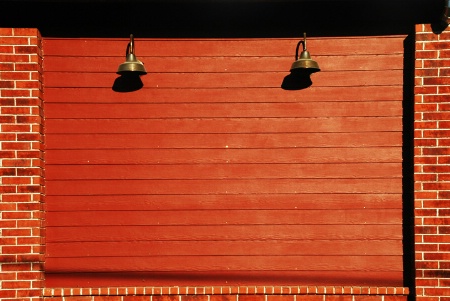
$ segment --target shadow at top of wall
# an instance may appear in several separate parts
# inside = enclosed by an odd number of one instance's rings
[[[261,1],[188,1],[90,1],[83,2],[71,1],[10,1],[0,0],[2,11],[11,13],[3,14],[0,23],[0,27],[25,27],[38,28],[44,37],[127,37],[132,32],[137,37],[159,38],[215,38],[300,37],[305,30],[309,36],[323,36],[403,34],[415,23],[431,23],[440,17],[442,10],[440,1],[434,0],[385,1],[347,0],[327,0],[307,1],[303,0]]]

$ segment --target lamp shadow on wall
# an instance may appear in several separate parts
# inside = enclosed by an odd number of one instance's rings
[[[301,90],[310,87],[312,84],[311,77],[310,79],[311,72],[307,70],[295,69],[290,72],[290,74],[285,77],[281,85],[281,88],[285,90]]]
[[[133,73],[129,73],[131,74],[123,74],[116,78],[112,87],[112,90],[116,92],[131,92],[136,91],[142,88],[143,87],[143,83],[141,79],[139,74]]]

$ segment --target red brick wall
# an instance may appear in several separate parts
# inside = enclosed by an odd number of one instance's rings
[[[42,142],[42,126],[41,53],[39,32],[34,29],[6,29],[0,29],[0,95],[1,109],[0,122],[1,166],[0,239],[1,243],[0,266],[0,300],[7,300],[112,300],[190,301],[194,298],[199,301],[298,301],[302,300],[321,301],[351,300],[356,301],[385,301],[404,300],[408,289],[398,288],[284,287],[253,287],[183,288],[123,288],[55,289],[42,287],[44,247],[42,243],[44,233],[41,229],[43,181]],[[449,137],[450,133],[450,33],[448,29],[440,34],[433,34],[428,25],[418,25],[416,29],[415,114],[414,128],[415,132],[415,217],[416,291],[417,299],[429,301],[450,301],[450,197]]]
[[[42,265],[44,252],[42,242],[43,231],[41,227],[43,186],[42,133],[43,124],[42,113],[42,63],[41,40],[39,32],[35,29],[18,29],[2,28],[0,32],[0,100],[1,104],[0,127],[1,178],[0,197],[0,240],[1,244],[0,255],[0,299],[5,300],[36,300],[40,297],[43,280]]]
[[[438,301],[450,301],[450,156],[450,47],[450,30],[448,29],[440,34],[434,34],[429,25],[416,25],[415,115],[414,129],[415,133],[415,241],[416,267],[416,288],[417,300]]]

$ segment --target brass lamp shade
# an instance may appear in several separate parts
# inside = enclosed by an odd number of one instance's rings
[[[147,73],[144,66],[142,62],[137,59],[134,53],[134,38],[132,34],[130,36],[130,42],[127,47],[126,56],[126,61],[120,65],[118,69],[117,74],[122,75],[129,75],[134,74],[139,75],[143,75],[147,74]]]
[[[320,70],[319,66],[317,62],[311,59],[311,56],[309,52],[306,48],[306,33],[304,33],[304,40],[299,42],[297,45],[296,51],[295,60],[291,67],[290,71],[293,72],[302,70],[303,71],[307,71],[308,73],[312,73],[320,71]],[[300,44],[304,45],[303,46],[303,50],[300,55],[300,57],[298,56],[298,52]]]

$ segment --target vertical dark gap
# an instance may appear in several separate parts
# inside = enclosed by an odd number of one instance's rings
[[[414,233],[414,90],[415,36],[414,27],[404,41],[404,47],[403,104],[403,147],[402,151],[403,159],[403,218],[403,272],[404,286],[409,288],[410,292],[408,297],[408,301],[415,301],[416,297],[415,290],[415,256]]]

